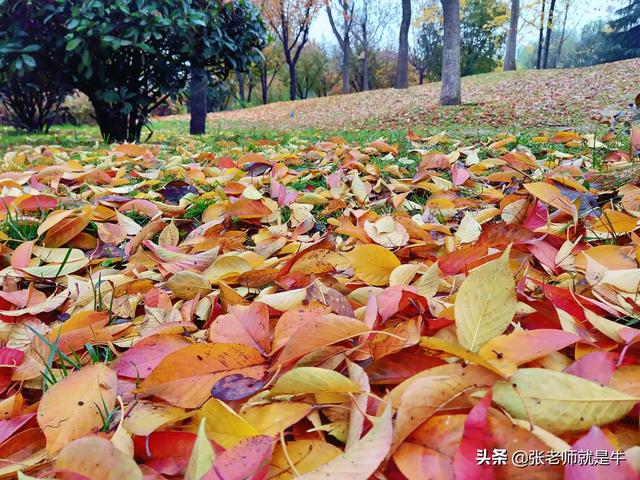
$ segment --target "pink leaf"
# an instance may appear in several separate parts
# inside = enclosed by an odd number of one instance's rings
[[[455,186],[458,186],[463,184],[470,178],[470,174],[466,168],[460,167],[455,163],[452,168],[452,181]]]
[[[265,478],[267,473],[274,443],[272,438],[267,436],[256,436],[250,438],[244,439],[232,448],[219,455],[210,471],[204,476],[202,480],[261,480]]]
[[[588,433],[573,444],[572,451],[577,451],[579,452],[590,451],[594,456],[596,451],[607,451],[608,466],[601,461],[594,465],[579,465],[575,464],[565,466],[565,480],[637,480],[638,475],[626,460],[617,461],[611,456],[614,451],[613,447],[607,438],[597,426],[593,426]]]
[[[491,435],[488,428],[488,411],[491,401],[492,395],[492,391],[488,390],[482,400],[470,411],[465,422],[463,436],[457,451],[454,457],[454,470],[456,480],[472,480],[476,479],[491,480],[495,478],[495,473],[492,466],[486,463],[482,464],[477,461],[478,451],[491,451],[493,447],[491,439]]]
[[[586,354],[565,369],[565,373],[575,375],[600,384],[604,386],[608,386],[616,368],[616,354],[609,352],[599,352],[597,351]]]
[[[118,375],[124,377],[145,379],[164,358],[171,353],[190,344],[184,338],[176,335],[167,335],[159,334],[144,338],[137,343],[130,349],[123,353],[119,358],[115,370]]]
[[[27,241],[18,246],[14,251],[11,257],[11,266],[15,269],[19,269],[23,268],[28,267],[31,257],[33,248],[35,241]]]
[[[268,352],[270,344],[269,333],[269,314],[267,305],[257,301],[248,306],[237,305],[230,308],[230,313],[220,316],[213,321],[210,327],[210,333],[209,340],[213,342],[228,343],[241,343],[257,349],[264,354]]]

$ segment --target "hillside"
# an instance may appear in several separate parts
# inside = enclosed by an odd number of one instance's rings
[[[640,59],[624,61],[578,69],[562,69],[541,71],[527,70],[476,75],[463,78],[463,107],[443,108],[438,105],[440,82],[411,87],[407,90],[386,89],[289,102],[280,102],[254,108],[214,113],[209,118],[224,127],[236,125],[275,128],[385,128],[458,124],[463,124],[473,128],[504,127],[513,130],[525,127],[557,127],[568,126],[589,128],[605,113],[624,107],[640,90]]]

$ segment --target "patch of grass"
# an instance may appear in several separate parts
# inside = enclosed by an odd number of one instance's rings
[[[305,191],[309,190],[313,191],[317,188],[321,188],[326,189],[327,185],[325,177],[321,176],[317,176],[312,178],[307,179],[303,178],[298,178],[286,185],[289,187],[297,191]]]
[[[205,199],[197,200],[192,203],[186,211],[183,216],[183,218],[188,219],[201,219],[202,215],[207,208],[212,204],[216,203],[216,199],[212,198],[207,198]]]
[[[290,219],[292,214],[290,207],[286,206],[284,206],[280,208],[280,215],[281,223],[283,224],[287,223]]]
[[[0,231],[7,235],[9,239],[6,244],[9,248],[14,249],[18,247],[22,243],[28,241],[35,240],[38,236],[37,229],[38,231],[39,222],[32,220],[25,220],[13,217],[9,213],[6,219],[0,226]]]
[[[128,217],[138,224],[138,225],[143,226],[147,225],[151,219],[146,215],[139,212],[134,209],[127,211],[124,215]]]

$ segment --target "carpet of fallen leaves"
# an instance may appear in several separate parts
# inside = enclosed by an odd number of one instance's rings
[[[259,107],[210,114],[210,119],[222,125],[250,125],[267,128],[354,128],[354,126],[366,128],[405,128],[417,125],[436,126],[446,123],[472,126],[480,129],[487,127],[509,128],[514,131],[528,127],[547,128],[551,126],[570,128],[592,125],[594,120],[598,121],[604,119],[633,100],[640,80],[640,59],[624,61],[578,69],[530,70],[463,77],[463,107],[442,109],[439,105],[440,82],[411,87],[407,90],[383,89],[346,95],[337,95],[292,102],[278,102]]]
[[[6,153],[1,164],[0,419],[0,477],[88,479],[367,479],[636,479],[640,470],[638,407],[640,400],[640,267],[640,190],[633,156],[640,147],[640,130],[632,129],[629,151],[612,132],[601,138],[558,130],[531,142],[556,146],[539,152],[502,135],[483,145],[463,145],[441,135],[423,139],[409,131],[412,151],[405,154],[383,140],[356,146],[334,136],[318,143],[219,142],[217,152],[127,144],[87,150],[56,147],[20,147]],[[517,450],[530,456],[525,469],[511,458]],[[593,166],[594,151],[604,158],[605,174]],[[495,465],[482,464],[483,451]]]

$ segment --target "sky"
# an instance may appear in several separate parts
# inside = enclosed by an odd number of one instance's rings
[[[625,4],[627,0],[568,0],[571,4],[567,21],[567,29],[579,32],[584,25],[598,19],[608,19],[613,17],[615,9]],[[319,12],[310,29],[310,37],[315,43],[330,44],[335,44],[336,40],[331,29],[325,9],[323,8]],[[400,0],[382,0],[397,5],[397,10],[393,9],[397,14],[391,17],[384,34],[384,42],[390,46],[397,42],[398,30],[400,19]],[[519,40],[528,43],[537,39],[537,29],[529,25],[521,18]],[[539,0],[521,0],[523,17],[532,21],[536,13],[533,9],[526,9],[527,5],[539,5]],[[557,0],[556,9],[557,15],[563,15],[567,0]]]

